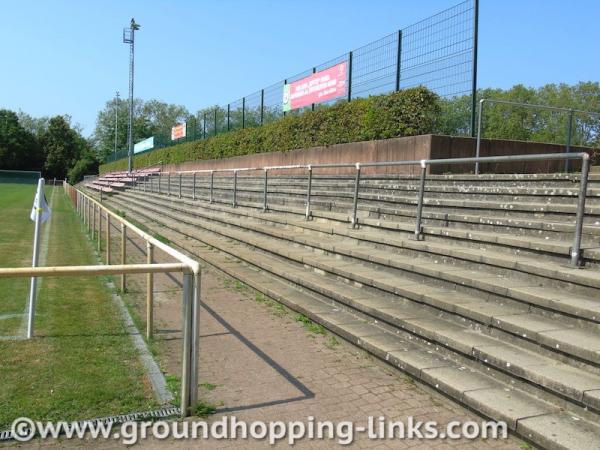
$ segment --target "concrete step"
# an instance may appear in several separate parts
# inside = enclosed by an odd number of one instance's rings
[[[513,347],[516,355],[518,348],[504,343],[500,340],[489,336],[484,336],[480,331],[438,318],[431,314],[424,318],[425,309],[412,306],[407,310],[396,303],[395,307],[401,309],[387,317],[380,310],[378,318],[421,337],[445,346],[464,355],[475,356],[475,349],[481,346],[489,347],[505,346],[507,351]],[[323,282],[321,276],[303,270],[285,266],[281,258],[275,259],[264,254],[259,255],[253,250],[229,243],[223,238],[212,238],[206,230],[199,232],[194,224],[186,224],[176,217],[171,219],[164,219],[162,214],[160,220],[168,221],[166,225],[181,232],[180,227],[188,227],[189,236],[244,260],[249,263],[275,274],[290,281],[309,288],[322,294],[326,292],[329,298],[339,298],[345,293],[334,291],[339,282]],[[537,354],[530,370],[534,371],[540,380],[557,382],[557,385],[552,385],[550,392],[575,403],[593,409],[593,404],[588,404],[589,398],[585,397],[585,392],[595,390],[595,381],[599,381],[598,388],[600,390],[600,376],[594,375],[586,376],[586,372]],[[498,370],[517,376],[526,368],[528,361],[516,361],[497,359],[492,365]],[[553,364],[553,372],[560,375],[576,373],[579,378],[574,375],[569,379],[570,384],[561,384],[558,380],[550,379],[544,370],[547,364]],[[135,208],[128,201],[129,209],[140,215],[153,213]],[[309,256],[293,250],[287,255],[299,254],[305,258]],[[542,381],[535,386],[544,386]],[[537,364],[542,360],[545,364]],[[419,314],[415,320],[415,314]]]
[[[186,252],[201,258],[223,271],[332,330],[349,341],[371,353],[483,415],[498,420],[506,420],[510,429],[537,445],[543,445],[547,448],[578,448],[583,443],[591,449],[600,444],[600,430],[594,416],[561,412],[558,407],[492,376],[487,372],[464,366],[433,347],[400,333],[391,333],[374,322],[365,320],[348,312],[335,307],[315,296],[291,286],[263,271],[259,272],[241,264],[236,260],[202,245],[192,244],[180,234],[170,229],[161,227],[159,231]],[[134,214],[137,219],[156,230],[156,222]]]

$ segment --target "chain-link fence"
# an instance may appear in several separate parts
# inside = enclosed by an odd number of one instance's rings
[[[155,149],[187,141],[208,138],[225,132],[267,124],[288,114],[298,114],[307,109],[315,109],[315,104],[287,112],[283,111],[283,100],[284,86],[344,62],[347,68],[346,75],[347,95],[322,103],[318,107],[341,101],[351,101],[357,98],[388,93],[411,87],[424,86],[446,99],[465,96],[474,97],[476,86],[476,56],[478,0],[468,0],[430,17],[361,47],[343,54],[225,105],[218,105],[200,110],[193,121],[188,121],[186,137],[172,142],[170,135],[158,136],[155,140]],[[474,128],[474,101],[470,101],[470,111],[465,111],[465,121],[472,124],[471,130],[464,130],[472,133]],[[107,162],[126,156],[125,152],[109,156]]]

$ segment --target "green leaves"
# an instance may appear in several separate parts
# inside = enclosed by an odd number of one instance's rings
[[[145,153],[135,157],[135,167],[142,167],[158,163],[170,164],[193,160],[216,159],[255,153],[283,151],[319,146],[326,146],[334,144],[430,133],[440,110],[437,96],[425,88],[419,87],[384,95],[355,100],[351,102],[341,101],[331,106],[319,107],[314,111],[289,114],[278,120],[259,127],[241,129],[202,140],[193,141]],[[121,160],[101,166],[101,172],[126,169],[126,160]],[[213,129],[207,126],[207,132],[214,133]]]

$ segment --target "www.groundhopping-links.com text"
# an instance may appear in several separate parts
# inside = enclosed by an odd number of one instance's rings
[[[13,439],[23,442],[32,440],[37,437],[41,439],[110,439],[119,441],[125,445],[132,445],[149,438],[160,440],[170,439],[179,440],[250,440],[266,441],[272,445],[284,440],[291,445],[301,440],[330,440],[342,445],[352,444],[358,435],[363,435],[372,440],[412,440],[453,439],[506,439],[508,435],[506,423],[493,421],[452,421],[443,425],[433,421],[419,421],[410,416],[405,420],[390,420],[382,416],[377,417],[369,416],[363,425],[350,421],[339,421],[317,420],[311,416],[302,421],[247,421],[239,420],[234,416],[225,416],[209,422],[203,420],[189,421],[150,421],[115,423],[94,421],[72,422],[48,422],[34,421],[28,418],[18,418],[12,424],[11,430]]]

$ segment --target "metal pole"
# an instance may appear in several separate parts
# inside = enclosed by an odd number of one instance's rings
[[[114,154],[114,159],[116,160],[117,151],[118,145],[118,115],[119,97],[119,93],[117,90],[116,94],[115,103],[115,133]]]
[[[183,343],[181,387],[181,417],[187,417],[190,413],[191,402],[190,393],[192,389],[191,380],[192,355],[191,351],[192,347],[192,340],[193,288],[193,282],[192,275],[188,273],[183,273],[183,316],[182,333]]]
[[[133,155],[134,149],[133,140],[133,121],[134,107],[133,103],[134,99],[134,51],[135,31],[139,29],[139,25],[135,23],[134,19],[132,17],[130,28],[131,35],[130,36],[130,60],[129,83],[129,112],[128,135],[128,172],[133,171]]]
[[[146,311],[147,309],[146,320],[147,324],[146,329],[146,336],[148,341],[152,339],[153,335],[153,274],[148,271],[147,276]],[[147,264],[153,264],[153,246],[150,242],[146,242],[147,252]]]
[[[264,89],[262,89],[261,92],[261,97],[260,116],[260,125],[263,125],[264,117]]]
[[[214,179],[214,171],[211,171],[210,174],[210,194],[209,201],[212,205],[213,201],[213,197]]]
[[[193,200],[197,199],[196,198],[195,194],[196,184],[196,172],[194,172],[193,175],[192,197]]]
[[[96,236],[96,211],[97,207],[96,204],[92,204],[92,208],[93,212],[92,217],[92,242]]]
[[[472,62],[472,84],[471,119],[471,137],[474,137],[475,133],[475,120],[477,96],[477,73],[478,51],[478,33],[479,11],[479,0],[474,0],[474,18],[473,39]]]
[[[481,137],[482,129],[482,118],[483,116],[485,99],[481,99],[479,103],[478,127],[477,130],[476,153],[475,157],[479,158],[480,156]],[[475,166],[475,174],[479,176],[479,161],[476,161]]]
[[[227,131],[230,131],[230,104],[228,104],[227,107]]]
[[[161,191],[161,186],[162,172],[159,172],[158,185],[158,192],[159,194],[163,193]]]
[[[242,129],[246,128],[245,127],[245,97],[243,97],[242,100]]]
[[[572,132],[573,122],[573,116],[574,112],[571,108],[569,111],[568,122],[567,138],[566,149],[566,153],[570,153],[571,151]],[[565,172],[569,172],[570,170],[570,160],[566,158],[565,163]]]
[[[357,220],[357,210],[359,190],[360,178],[361,172],[361,168],[360,163],[356,163],[356,172],[353,203],[352,222],[352,228],[357,228],[358,225]]]
[[[107,211],[107,219],[106,224],[107,222],[106,237],[106,264],[110,266],[111,254],[111,240],[110,236],[111,232],[111,218],[110,213],[109,215]]]
[[[167,195],[169,196],[171,195],[170,184],[171,173],[169,171],[167,174],[167,185],[168,183],[167,190]]]
[[[305,216],[305,220],[310,220],[311,216],[311,201],[312,179],[312,167],[310,164],[307,168],[308,172],[307,190],[306,207]]]
[[[232,206],[234,209],[237,205],[237,170],[234,170],[233,185],[233,195]]]
[[[40,236],[42,213],[42,204],[44,192],[44,188],[45,180],[41,177],[38,181],[36,196],[34,203],[35,213],[35,220],[34,237],[32,261],[32,267],[38,267],[40,245]],[[30,283],[29,302],[27,339],[32,339],[34,332],[34,320],[36,303],[37,285],[37,277],[32,277]]]
[[[124,265],[126,264],[126,227],[122,222],[121,224],[121,264]],[[121,276],[121,292],[126,292],[126,274],[123,273]]]
[[[217,134],[217,108],[215,108],[214,113],[214,127],[215,137]]]
[[[421,163],[421,170],[420,181],[419,194],[417,208],[416,221],[414,234],[413,238],[416,240],[423,240],[422,225],[422,214],[423,206],[426,175],[427,166],[424,160]]]
[[[585,206],[587,191],[587,186],[589,171],[589,155],[585,154],[582,159],[582,163],[580,185],[576,215],[575,232],[573,244],[571,250],[571,258],[570,265],[574,267],[581,267],[583,264],[581,252],[581,246],[583,223],[585,212]]]
[[[353,53],[351,50],[348,55],[348,86],[347,99],[349,103],[351,101],[352,91],[352,79]]]
[[[264,172],[264,183],[263,202],[263,212],[267,212],[268,208],[267,200],[268,184],[268,171],[265,167]]]
[[[206,139],[206,111],[203,115],[203,139]]]
[[[199,342],[200,314],[201,292],[201,274],[196,272],[193,276],[192,313],[191,325],[190,372],[190,405],[193,406],[197,404],[198,400],[198,377],[199,355]]]
[[[178,197],[181,198],[182,196],[182,175],[183,174],[179,173],[179,190]]]
[[[395,90],[398,91],[400,90],[401,72],[401,66],[402,44],[402,30],[398,30],[397,41],[397,49],[396,72],[396,77]]]
[[[312,103],[311,106],[311,110],[314,111],[315,109],[315,103]],[[316,72],[316,67],[313,67],[312,72],[314,75]]]

